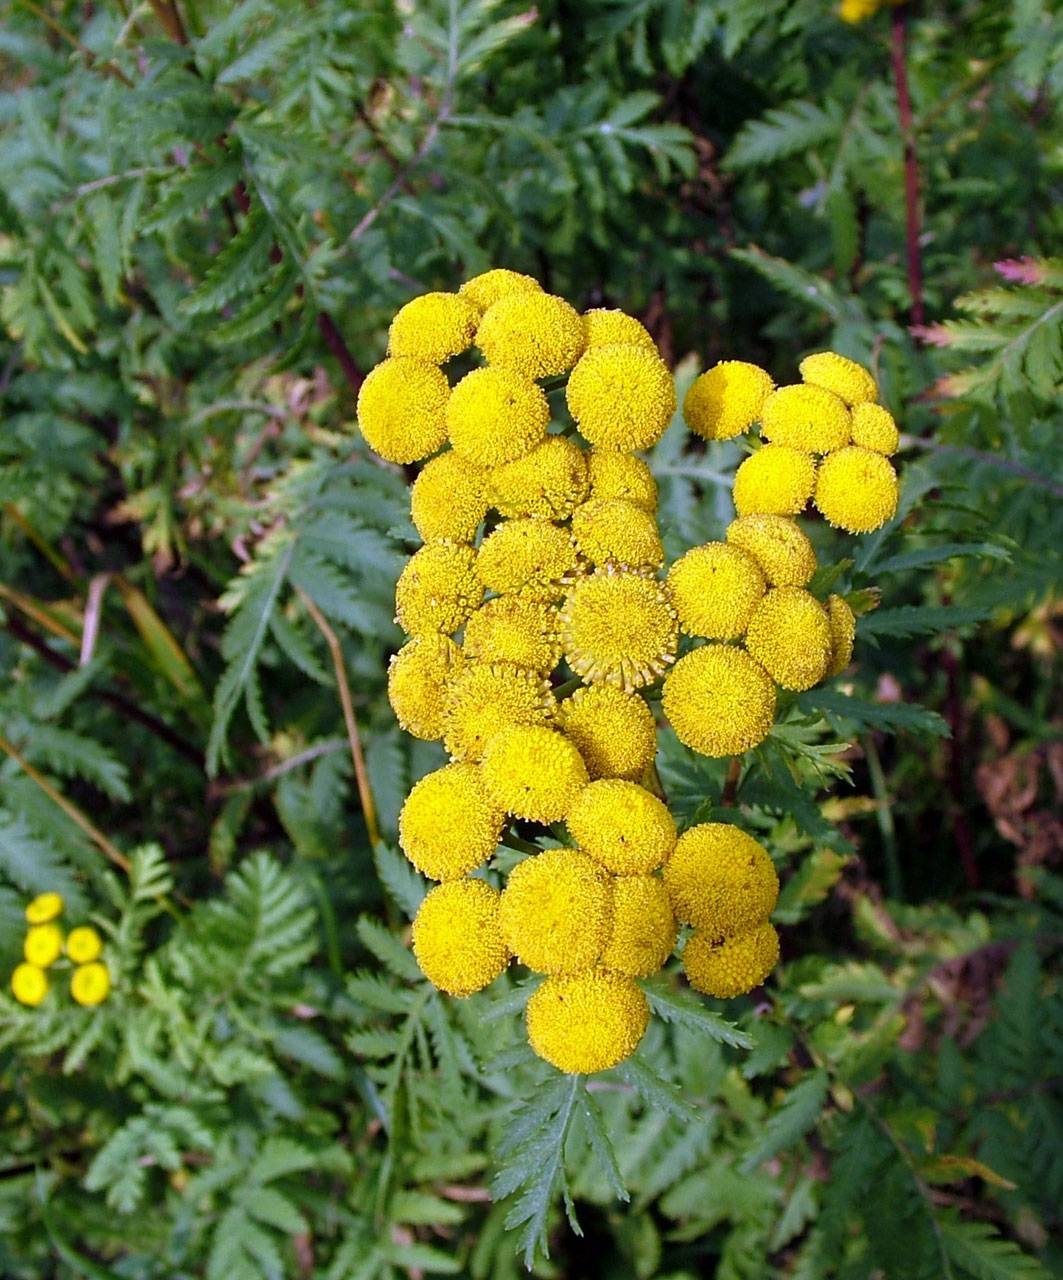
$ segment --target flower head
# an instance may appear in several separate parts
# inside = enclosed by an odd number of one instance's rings
[[[448,540],[471,544],[489,508],[486,470],[470,462],[451,449],[430,460],[425,466],[413,484],[410,495],[411,519],[425,542]]]
[[[775,687],[765,669],[743,650],[722,644],[707,644],[685,655],[666,677],[663,690],[663,709],[680,741],[699,753],[712,757],[741,754],[761,742],[772,726],[776,701]]]
[[[810,355],[800,362],[799,369],[805,383],[823,388],[833,393],[850,407],[866,402],[874,402],[878,396],[878,387],[873,377],[865,368],[854,361],[833,352],[827,351]]]
[[[484,589],[477,572],[477,553],[469,546],[447,542],[437,542],[421,548],[406,564],[396,586],[396,620],[406,633],[415,636],[431,632],[450,635],[464,623],[483,599]]]
[[[670,855],[676,843],[676,825],[667,807],[661,800],[633,782],[617,779],[603,779],[591,783],[584,788],[569,811],[566,824],[578,846],[597,862],[613,873],[622,876],[646,874],[660,867]]]
[[[677,918],[717,938],[742,933],[767,919],[776,904],[779,890],[778,877],[769,854],[754,838],[736,826],[724,823],[704,823],[689,829],[681,835],[663,873],[664,888]]]
[[[413,950],[421,970],[435,987],[452,995],[463,997],[485,988],[503,972],[511,956],[501,931],[498,891],[482,880],[465,878],[438,885],[428,893],[417,912],[412,928]]]
[[[579,688],[559,705],[558,726],[578,748],[587,766],[589,779],[620,778],[636,782],[654,762],[656,751],[656,728],[653,715],[643,698],[637,694],[626,692],[612,685],[601,684]]]
[[[63,952],[63,934],[58,925],[52,922],[31,926],[27,931],[23,949],[26,962],[39,968],[44,969],[52,965]]]
[[[753,614],[746,635],[746,649],[783,688],[796,691],[809,689],[823,678],[831,653],[831,632],[826,610],[812,594],[798,587],[778,587],[768,592]]]
[[[55,892],[46,892],[33,899],[25,909],[25,920],[32,925],[47,923],[57,918],[63,910],[63,900],[60,894]]]
[[[464,656],[458,645],[449,637],[433,633],[428,633],[410,641],[391,658],[388,669],[388,699],[401,728],[415,737],[425,740],[438,740],[443,737],[445,725],[443,717],[449,681],[464,667]]]
[[[512,816],[544,824],[563,820],[580,792],[588,783],[587,769],[575,745],[557,731],[540,725],[518,725],[504,728],[493,736],[486,747],[483,763],[484,781],[492,800]]]
[[[668,586],[682,629],[690,635],[710,638],[731,639],[742,635],[756,606],[766,590],[765,578],[755,559],[739,547],[719,542],[711,542],[691,549],[673,564],[668,574]]]
[[[615,309],[589,309],[582,317],[584,328],[584,350],[605,345],[635,345],[657,352],[656,343],[643,324],[634,317]]]
[[[844,402],[831,391],[815,385],[798,384],[779,388],[765,400],[761,415],[761,436],[775,443],[814,453],[827,453],[845,446],[851,439],[851,418]]]
[[[538,599],[553,600],[563,594],[566,582],[575,574],[580,560],[570,531],[539,517],[524,517],[503,522],[483,542],[478,552],[477,566],[481,579],[487,588],[501,594],[526,593]]]
[[[539,672],[507,663],[471,661],[450,681],[443,713],[445,747],[455,759],[480,761],[492,737],[503,729],[520,724],[544,724],[552,721],[556,705],[548,684]]]
[[[447,292],[430,292],[412,300],[401,308],[395,316],[389,329],[389,354],[396,357],[412,356],[438,364],[465,350],[471,345],[478,317],[477,309],[465,298]]]
[[[663,562],[664,554],[659,532],[653,515],[639,506],[621,499],[607,500],[593,499],[576,508],[572,518],[572,533],[579,551],[594,565],[615,564],[636,569],[658,569]]]
[[[594,445],[624,451],[649,448],[661,438],[676,409],[675,387],[669,370],[656,352],[635,345],[607,345],[592,348],[581,358],[570,376],[566,392],[568,407],[584,438]]]
[[[107,996],[111,988],[111,980],[108,968],[101,962],[96,961],[77,966],[71,978],[70,989],[73,999],[82,1006],[91,1007],[99,1005]]]
[[[562,298],[540,292],[527,291],[507,294],[489,307],[482,317],[476,337],[477,345],[491,365],[507,367],[530,380],[562,374],[573,367],[581,353],[583,345],[583,326],[579,314]]]
[[[601,970],[591,970],[585,973],[549,976],[527,1002],[526,1021],[529,1043],[536,1054],[560,1070],[570,1074],[587,1074],[612,1068],[633,1054],[646,1030],[649,1020],[649,1006],[641,990],[631,978]]]
[[[558,612],[555,606],[532,597],[519,595],[498,597],[488,601],[475,612],[466,624],[463,646],[465,654],[486,663],[512,664],[546,675],[553,670],[561,656]]]
[[[734,503],[739,516],[759,513],[794,516],[803,510],[815,488],[815,465],[810,453],[778,444],[767,444],[743,461],[736,474],[733,489]]]
[[[475,306],[481,314],[502,298],[513,294],[542,292],[541,285],[530,276],[502,268],[495,268],[470,279],[459,288],[459,295]]]
[[[490,500],[504,517],[535,516],[556,520],[567,519],[576,507],[586,499],[588,491],[588,467],[585,453],[570,440],[560,435],[548,434],[541,444],[520,458],[497,467],[490,473]]]
[[[623,499],[651,513],[656,512],[658,503],[657,486],[649,467],[643,460],[631,454],[612,449],[592,448],[585,455],[588,463],[590,486],[590,498],[598,500]]]
[[[16,1000],[22,1004],[31,1007],[40,1006],[47,994],[50,986],[48,976],[42,968],[30,963],[20,963],[13,972],[11,979],[11,989]]]
[[[871,403],[862,403],[855,406],[852,411],[852,444],[889,457],[899,448],[899,434],[895,420],[888,410],[879,405]]]
[[[85,964],[97,960],[103,951],[103,942],[95,928],[88,926],[80,926],[72,929],[66,940],[66,953],[70,960],[77,964]]]
[[[399,815],[399,843],[410,862],[430,879],[445,881],[458,879],[480,866],[495,852],[504,824],[504,813],[487,798],[479,766],[468,763],[452,763],[423,777],[410,791]]]
[[[684,399],[683,414],[689,429],[708,440],[730,438],[748,430],[759,417],[764,402],[774,389],[774,381],[766,371],[751,363],[731,360],[719,363],[698,376],[691,385]]]
[[[694,989],[712,997],[726,999],[747,993],[762,983],[778,962],[779,954],[778,936],[770,923],[763,923],[745,932],[722,940],[707,932],[696,930],[687,941],[682,954],[683,966],[690,984]]]
[[[369,372],[360,388],[357,405],[358,426],[370,448],[389,462],[404,464],[420,460],[436,452],[446,441],[446,411],[450,390],[446,375],[435,365],[422,359],[404,357],[385,360]]]
[[[810,540],[794,520],[783,516],[768,514],[754,514],[740,517],[731,523],[726,532],[727,542],[744,550],[756,561],[769,584],[773,586],[805,586],[817,570],[817,559]]]
[[[627,691],[653,683],[674,660],[678,634],[677,616],[662,585],[650,576],[607,566],[573,584],[561,607],[561,637],[566,659],[574,672],[589,682],[614,684]]]
[[[895,515],[899,494],[896,474],[889,460],[881,454],[851,445],[830,455],[822,462],[816,482],[814,501],[816,507],[829,523],[852,533],[867,533],[878,529]]]
[[[852,659],[856,633],[856,618],[847,601],[841,595],[831,594],[826,603],[831,639],[831,652],[825,674],[828,678],[841,674],[848,666]]]
[[[550,419],[550,408],[544,392],[532,380],[509,368],[483,367],[471,370],[453,389],[446,407],[446,429],[454,450],[468,461],[487,467],[493,467],[520,457],[535,448],[545,436]]]
[[[838,15],[841,20],[853,24],[858,24],[875,15],[882,4],[884,0],[840,0]]]
[[[648,977],[661,969],[675,947],[678,929],[676,920],[663,884],[658,877],[650,875],[618,876],[614,881],[612,931],[600,961],[605,969],[631,977]]]
[[[501,927],[508,946],[522,963],[539,973],[577,972],[595,963],[605,946],[612,922],[612,881],[586,854],[574,849],[552,849],[521,861],[510,873],[501,901]]]

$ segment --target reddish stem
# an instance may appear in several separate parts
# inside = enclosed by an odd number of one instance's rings
[[[924,313],[920,240],[919,179],[914,128],[906,64],[906,28],[905,5],[893,10],[892,21],[892,61],[897,97],[899,120],[904,143],[907,275],[911,299],[911,324],[923,325]]]

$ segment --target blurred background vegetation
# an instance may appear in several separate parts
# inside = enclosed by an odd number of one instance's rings
[[[6,1277],[510,1277],[522,1268],[512,1223],[528,1223],[537,1276],[1019,1279],[1063,1274],[1063,1002],[1058,973],[1063,930],[1063,410],[1063,260],[1050,257],[1063,231],[1063,3],[1053,0],[919,0],[845,22],[827,0],[249,1],[9,0],[0,7],[0,657],[0,971],[18,961],[27,895],[59,889],[72,913],[110,927],[116,991],[96,1012],[0,1003],[0,1272]],[[438,763],[437,748],[402,738],[384,697],[395,576],[415,544],[402,472],[372,461],[352,424],[359,379],[383,355],[388,319],[414,293],[447,288],[492,265],[527,271],[580,307],[619,306],[643,319],[683,385],[718,358],[750,358],[789,382],[803,353],[828,346],[873,366],[904,435],[902,519],[856,544],[851,582],[882,588],[885,607],[865,620],[847,700],[812,705],[846,749],[828,758],[797,748],[744,809],[783,869],[783,968],[766,999],[731,1002],[752,1051],[709,1039],[697,1017],[647,1036],[650,1099],[605,1077],[588,1106],[613,1139],[617,1168],[596,1164],[595,1120],[559,1139],[582,1240],[564,1226],[554,1177],[506,1120],[550,1078],[514,1051],[513,1021],[427,996],[402,937],[419,889],[390,845],[408,783]],[[653,453],[669,551],[719,535],[729,513],[733,445],[693,448],[678,422]],[[348,679],[385,843],[371,849],[358,803],[337,679]],[[664,758],[670,793],[691,812],[720,796],[720,775]],[[508,1167],[527,1197],[515,1216],[487,1188]]]

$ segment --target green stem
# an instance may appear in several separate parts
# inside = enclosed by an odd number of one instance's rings
[[[514,833],[511,829],[507,829],[501,837],[500,842],[503,846],[517,851],[532,854],[538,854],[542,850],[535,844],[525,840]]]

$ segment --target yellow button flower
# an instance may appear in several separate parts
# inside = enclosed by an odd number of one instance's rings
[[[498,597],[488,601],[472,615],[465,627],[463,648],[466,655],[482,662],[511,664],[531,670],[545,676],[553,670],[561,656],[558,611],[554,605],[533,598],[518,595]]]
[[[63,900],[60,894],[56,892],[46,892],[33,899],[25,910],[25,920],[32,925],[47,923],[55,919],[63,912]]]
[[[731,438],[748,430],[759,417],[764,402],[774,389],[774,381],[766,371],[751,363],[731,360],[721,362],[699,375],[691,385],[684,399],[683,414],[689,429],[708,440]]]
[[[656,752],[656,727],[653,715],[643,698],[610,685],[605,684],[579,688],[559,705],[558,726],[577,747],[587,766],[589,779],[618,778],[635,781],[641,778],[653,763]]]
[[[770,924],[764,923],[744,933],[721,940],[708,933],[696,930],[687,941],[682,954],[682,963],[691,987],[714,998],[729,999],[748,993],[763,982],[778,962],[779,954],[778,935]]]
[[[619,310],[601,308],[588,310],[583,316],[585,350],[604,345],[634,345],[643,347],[656,353],[657,347],[652,337],[639,320]]]
[[[601,958],[601,965],[610,971],[632,977],[648,977],[661,969],[675,948],[678,926],[662,881],[658,877],[650,875],[626,875],[615,878],[613,888],[613,922],[609,940]]]
[[[796,691],[809,689],[824,677],[832,650],[831,632],[827,613],[822,604],[808,592],[798,587],[781,587],[770,590],[755,611],[750,621],[746,638],[746,649],[783,688]]]
[[[511,958],[501,930],[498,891],[479,879],[459,879],[435,886],[424,899],[413,922],[412,939],[414,953],[422,971],[433,985],[451,995],[465,997],[486,987],[502,973]]]
[[[98,961],[77,966],[71,978],[70,990],[75,1002],[87,1007],[97,1006],[106,998],[111,989],[111,981],[108,969],[102,962]]]
[[[589,486],[586,454],[570,440],[560,435],[548,434],[541,444],[522,457],[494,468],[490,475],[490,497],[492,503],[504,517],[536,516],[554,520],[567,519],[578,505],[586,500]]]
[[[852,426],[849,412],[844,402],[834,393],[819,386],[798,384],[779,388],[764,402],[761,415],[761,435],[775,443],[814,453],[828,453],[850,443]]]
[[[558,375],[572,368],[582,352],[584,338],[582,319],[568,302],[557,296],[528,291],[504,296],[487,309],[482,318],[476,336],[477,345],[491,365],[510,368],[530,380]]]
[[[830,524],[854,534],[874,532],[895,515],[899,497],[896,474],[889,460],[879,453],[852,446],[830,455],[822,462],[815,486],[815,506]]]
[[[529,1042],[536,1055],[568,1074],[588,1074],[612,1068],[635,1052],[649,1023],[649,1007],[644,995],[632,979],[603,970],[592,970],[585,973],[548,977],[529,1000],[525,1017]]]
[[[663,873],[664,888],[677,918],[702,930],[712,937],[730,936],[744,932],[765,921],[775,907],[779,890],[778,877],[770,856],[761,844],[738,827],[728,823],[704,823],[691,828],[680,836]]]
[[[804,509],[815,488],[815,465],[810,453],[778,444],[767,444],[743,461],[736,474],[733,489],[734,503],[739,516],[760,513],[782,515],[796,515]]]
[[[806,586],[817,570],[817,559],[810,540],[793,519],[782,516],[766,514],[754,514],[737,518],[728,528],[726,534],[727,542],[746,551],[756,560],[768,583],[773,586]]]
[[[495,852],[504,824],[504,814],[486,795],[479,766],[466,763],[453,763],[423,777],[411,790],[399,814],[399,843],[410,862],[430,879],[444,881],[458,879],[483,864]]]
[[[369,372],[360,388],[357,405],[358,425],[369,447],[386,460],[400,464],[418,461],[436,452],[446,441],[445,411],[451,391],[445,374],[434,364],[415,358],[387,359]]]
[[[650,448],[661,438],[676,409],[675,387],[669,370],[657,353],[631,344],[593,347],[581,358],[570,376],[566,392],[568,407],[584,438],[596,446],[626,451]]]
[[[416,636],[432,632],[450,635],[464,623],[483,599],[484,589],[477,572],[475,551],[470,547],[456,543],[440,542],[423,547],[408,561],[401,574],[396,587],[396,620],[406,633]]]
[[[855,406],[852,411],[852,444],[888,456],[894,455],[899,446],[899,433],[895,420],[888,410],[878,404],[862,403]]]
[[[451,449],[428,462],[413,484],[410,495],[411,519],[425,542],[445,540],[471,544],[490,506],[487,489],[488,471],[468,461]]]
[[[495,268],[470,279],[459,288],[459,295],[476,307],[477,311],[481,314],[503,297],[521,293],[541,293],[542,289],[540,284],[530,276],[502,268]]]
[[[664,554],[659,532],[653,514],[632,503],[619,499],[606,501],[594,499],[577,507],[572,516],[572,533],[579,551],[595,566],[611,563],[634,569],[657,569],[663,564]]]
[[[762,742],[772,726],[776,702],[775,686],[765,669],[743,650],[721,644],[706,644],[681,658],[665,679],[662,703],[665,714],[681,742],[700,753],[714,758],[740,754]]]
[[[478,552],[477,566],[480,577],[487,588],[500,594],[524,593],[541,600],[555,600],[564,593],[566,584],[575,574],[579,565],[579,554],[569,531],[539,517],[524,517],[502,522],[483,542]]]
[[[467,299],[451,293],[430,292],[412,300],[401,308],[394,318],[389,330],[389,354],[396,357],[412,356],[438,364],[467,349],[471,345],[478,318],[478,310]]]
[[[449,682],[443,714],[445,747],[452,757],[461,760],[480,761],[492,737],[504,728],[520,724],[546,724],[553,720],[556,704],[548,683],[538,672],[511,664],[469,661]]]
[[[668,573],[668,588],[682,629],[690,635],[708,638],[728,639],[740,637],[745,631],[753,612],[766,590],[765,578],[755,559],[739,547],[719,542],[711,542],[690,550],[674,563]]]
[[[568,812],[566,824],[578,846],[609,871],[622,876],[646,874],[660,867],[670,855],[676,843],[676,824],[666,805],[658,798],[634,782],[616,779],[603,779],[591,783],[584,788]]]
[[[63,952],[63,933],[56,923],[46,923],[31,926],[27,932],[24,944],[24,957],[28,963],[43,969],[53,964]]]
[[[616,570],[611,565],[577,581],[568,592],[561,609],[561,635],[565,656],[573,671],[588,682],[614,684],[628,692],[654,682],[674,660],[678,635],[678,624],[675,611],[663,586],[651,577],[627,570]]]
[[[874,402],[878,397],[878,387],[871,373],[856,362],[830,351],[811,354],[800,362],[799,369],[805,383],[818,386],[831,392],[851,407],[864,402]]]
[[[484,753],[483,766],[484,783],[492,800],[512,816],[543,824],[563,820],[580,792],[589,782],[586,766],[575,745],[559,733],[547,727],[535,725],[519,725],[503,729],[490,739]]]
[[[856,633],[856,618],[851,608],[842,596],[833,594],[828,597],[826,604],[831,637],[831,654],[825,675],[831,677],[839,675],[848,667],[852,659]]]
[[[446,407],[447,433],[454,450],[468,461],[486,467],[493,467],[520,457],[537,447],[545,436],[550,420],[550,409],[545,393],[532,381],[518,372],[506,368],[484,367],[470,371],[453,389]]]
[[[521,861],[511,872],[502,895],[500,913],[502,931],[508,945],[521,962],[539,973],[576,972],[596,963],[608,939],[612,922],[612,881],[586,854],[574,849],[552,849]]]
[[[82,965],[97,960],[103,952],[103,943],[96,929],[91,926],[80,926],[72,929],[66,940],[66,953],[70,960],[77,964]]]
[[[449,682],[464,666],[464,656],[458,645],[447,636],[427,634],[410,641],[392,657],[388,669],[388,698],[400,726],[413,736],[423,740],[440,740],[445,732],[444,713]]]
[[[22,1004],[31,1007],[39,1006],[47,995],[49,988],[49,978],[43,969],[31,963],[21,963],[15,969],[11,978],[11,989],[16,1000]]]
[[[643,460],[631,454],[609,449],[594,447],[587,452],[590,487],[590,498],[598,500],[626,500],[652,514],[656,512],[658,504],[657,486],[649,467]]]

